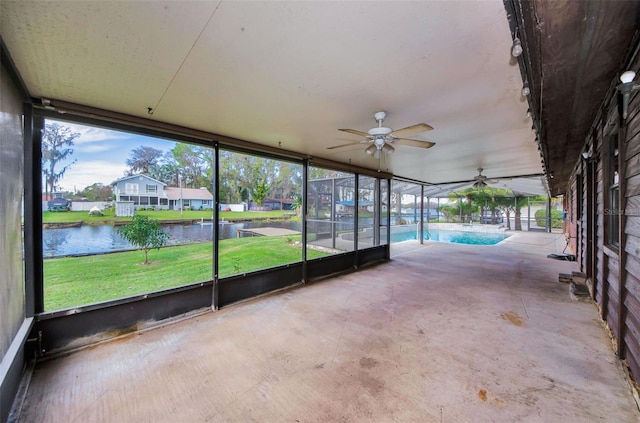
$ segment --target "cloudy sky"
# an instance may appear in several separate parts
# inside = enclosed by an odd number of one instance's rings
[[[145,145],[164,151],[169,151],[175,144],[165,140],[100,128],[69,123],[61,121],[54,121],[50,119],[46,122],[55,122],[71,128],[72,132],[81,133],[79,137],[74,140],[73,153],[69,160],[60,164],[59,168],[74,160],[78,160],[68,168],[59,184],[63,191],[79,191],[97,182],[108,185],[115,180],[124,176],[127,167],[125,163],[132,149]]]

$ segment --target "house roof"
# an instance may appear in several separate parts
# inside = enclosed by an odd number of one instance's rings
[[[143,177],[150,180],[155,182],[163,186],[166,186],[166,184],[147,175],[143,174],[137,174],[135,175],[127,176],[116,180],[111,183],[111,186],[115,185],[119,182],[126,181],[124,180],[134,179],[139,177]]]
[[[187,200],[213,200],[213,195],[205,188],[196,189],[190,188],[164,187],[164,192],[167,198],[173,200],[178,200],[181,198]]]

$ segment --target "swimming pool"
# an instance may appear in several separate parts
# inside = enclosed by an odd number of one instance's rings
[[[424,240],[426,240],[477,245],[494,245],[511,236],[503,233],[491,233],[464,231],[453,231],[436,229],[425,231]],[[391,234],[391,242],[398,242],[416,239],[416,231],[404,232]]]

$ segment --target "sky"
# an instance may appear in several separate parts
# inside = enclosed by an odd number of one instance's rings
[[[63,177],[59,182],[62,191],[69,191],[74,192],[82,190],[86,187],[95,183],[101,183],[108,186],[114,181],[124,176],[127,168],[126,161],[133,149],[143,145],[166,151],[172,149],[175,143],[165,140],[129,133],[82,125],[48,119],[47,122],[55,122],[71,128],[72,132],[81,133],[79,137],[74,140],[73,152],[68,161],[62,162],[59,166],[63,166],[74,160],[78,160],[68,168]]]

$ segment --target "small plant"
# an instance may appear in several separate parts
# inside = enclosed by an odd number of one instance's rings
[[[233,263],[233,268],[234,274],[240,273],[241,268],[240,264],[240,260],[237,256],[232,259]]]
[[[288,236],[286,237],[286,241],[288,244],[292,244],[294,242],[294,238],[292,236]]]
[[[148,259],[148,251],[151,249],[158,249],[166,244],[169,236],[157,221],[146,216],[138,215],[134,215],[131,222],[117,229],[118,234],[131,243],[141,248],[144,252],[144,265],[149,264]]]

